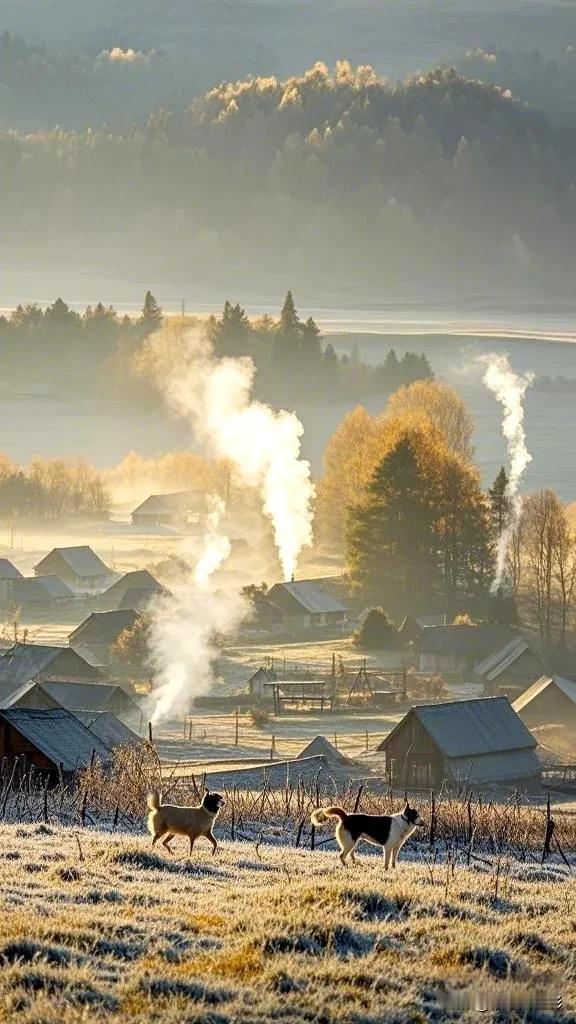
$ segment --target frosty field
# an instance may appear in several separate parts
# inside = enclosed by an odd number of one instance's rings
[[[220,851],[213,859],[200,843],[193,863],[182,859],[186,843],[175,843],[175,859],[151,851],[149,838],[37,825],[0,827],[0,1021],[17,1019],[24,1024],[65,1024],[87,1020],[192,1022],[353,1021],[357,1024],[479,1018],[460,1009],[446,1010],[443,1005],[447,997],[473,1007],[479,998],[506,1003],[517,995],[526,1005],[540,988],[540,1008],[512,1017],[507,1010],[485,1012],[483,1020],[574,1021],[576,931],[573,918],[574,882],[564,866],[502,860],[497,867],[479,863],[472,868],[415,858],[417,847],[409,843],[396,873],[384,873],[381,857],[361,854],[356,868],[342,869],[333,851],[311,851],[275,845],[227,842],[220,827]],[[562,994],[564,1010],[556,1010],[556,994]]]

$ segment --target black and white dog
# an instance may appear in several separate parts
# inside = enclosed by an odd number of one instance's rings
[[[361,839],[383,848],[386,871],[390,865],[395,868],[397,855],[402,846],[418,826],[425,825],[418,811],[406,802],[402,811],[392,815],[378,815],[355,813],[348,813],[336,805],[314,811],[311,816],[312,823],[316,826],[331,818],[338,818],[335,836],[340,848],[340,860],[345,866],[349,855],[355,863],[354,852],[358,843]]]

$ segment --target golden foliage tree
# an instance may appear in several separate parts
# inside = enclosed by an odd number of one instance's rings
[[[429,380],[418,380],[407,386],[399,388],[390,398],[385,409],[385,418],[400,419],[405,423],[427,421],[439,430],[449,448],[466,461],[470,461],[474,453],[472,441],[474,426],[472,417],[464,402],[454,389],[445,383],[434,379]]]

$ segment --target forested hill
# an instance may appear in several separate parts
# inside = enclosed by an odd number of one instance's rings
[[[185,113],[158,112],[144,126],[119,136],[104,130],[0,135],[0,177],[9,184],[0,195],[4,259],[33,245],[43,256],[74,270],[79,260],[92,272],[102,267],[117,275],[144,273],[160,289],[166,280],[197,295],[278,290],[289,281],[305,299],[414,295],[438,287],[474,291],[540,287],[569,292],[576,246],[576,136],[494,85],[464,78],[449,70],[436,70],[395,87],[378,78],[370,67],[354,69],[342,61],[331,74],[322,64],[286,81],[259,78],[221,85],[193,103]]]

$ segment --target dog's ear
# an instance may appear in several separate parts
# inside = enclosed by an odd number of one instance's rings
[[[208,796],[210,792],[208,788],[206,787],[204,796]]]
[[[403,813],[405,813],[409,811],[410,809],[410,807],[408,799],[406,799],[405,805],[403,809]]]

